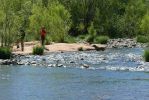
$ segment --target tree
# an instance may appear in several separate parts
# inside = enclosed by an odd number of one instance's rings
[[[64,39],[68,32],[70,28],[71,24],[71,22],[70,17],[71,17],[69,13],[65,8],[65,7],[58,2],[52,2],[52,4],[50,4],[46,7],[41,7],[43,6],[39,4],[41,3],[38,3],[33,5],[32,14],[30,17],[30,29],[32,33],[36,33],[37,39],[39,39],[40,35],[39,37],[39,32],[42,26],[46,27],[47,31],[47,32],[53,39],[53,41],[62,42],[64,42]]]
[[[149,35],[149,12],[147,12],[145,16],[143,18],[140,25],[141,31],[145,36],[145,34]]]
[[[118,29],[119,33],[120,33],[124,36],[130,37],[135,36],[139,33],[140,33],[140,26],[141,20],[146,11],[145,6],[145,4],[143,0],[132,0],[134,1],[129,1],[127,5],[126,6],[125,10],[125,14],[119,18],[117,25],[118,25]]]
[[[25,1],[27,0],[10,0],[12,1],[6,0],[1,0],[0,3],[0,10],[2,18],[1,16],[0,21],[1,25],[0,29],[1,34],[0,32],[1,39],[1,42],[2,46],[9,46],[16,41],[17,35],[21,27],[24,27],[24,29],[27,25],[27,21],[29,14],[28,15],[29,11],[29,6],[31,6],[29,2],[30,2],[29,0]]]

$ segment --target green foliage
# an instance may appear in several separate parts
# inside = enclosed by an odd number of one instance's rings
[[[137,42],[144,43],[145,43],[149,42],[149,37],[147,36],[146,36],[141,35],[137,36]]]
[[[95,43],[106,44],[107,44],[107,43],[109,39],[109,37],[107,36],[97,36],[95,40]]]
[[[149,62],[149,50],[145,50],[144,52],[144,56],[143,56],[146,62]]]
[[[33,49],[33,55],[43,55],[44,51],[44,47],[39,46],[35,46]]]
[[[149,9],[145,6],[148,6],[145,1],[146,0],[70,0],[59,0],[60,2],[66,6],[66,7],[70,12],[72,16],[72,21],[73,23],[71,32],[74,34],[79,34],[77,35],[83,34],[87,34],[87,30],[90,26],[90,22],[94,22],[94,27],[98,34],[101,35],[107,35],[111,37],[133,37],[140,33],[140,26],[142,18],[146,12],[147,9]]]
[[[28,0],[10,0],[12,1],[6,0],[1,0],[0,3],[0,17],[1,15],[0,20],[0,35],[1,45],[4,46],[9,46],[14,42],[16,42],[17,36],[18,33],[21,27],[25,27],[23,28],[25,29],[27,25],[27,19],[29,15],[29,11],[31,10],[29,10],[31,7],[31,2]]]
[[[0,41],[2,46],[9,46],[16,41],[20,28],[22,28],[27,34],[25,40],[28,41],[35,40],[40,40],[40,29],[44,26],[50,39],[47,39],[47,44],[49,44],[49,41],[58,42],[66,42],[70,41],[71,42],[76,40],[68,36],[69,33],[74,36],[83,35],[87,36],[87,41],[91,43],[95,41],[95,37],[99,35],[106,35],[110,37],[135,37],[142,34],[147,36],[149,33],[149,14],[148,3],[144,0],[0,0]]]
[[[92,43],[93,43],[96,36],[96,31],[92,22],[91,25],[88,29],[88,32],[89,34],[86,40],[87,42]]]
[[[52,42],[52,38],[50,36],[46,36],[45,44],[48,45],[50,45]]]
[[[0,47],[0,59],[10,59],[11,55],[11,51],[10,48],[5,48],[7,47],[3,48],[5,47]]]
[[[145,14],[141,22],[140,28],[141,28],[142,33],[147,34],[149,35],[149,12],[147,12],[146,16]]]
[[[57,42],[62,42],[66,41],[64,39],[66,35],[67,35],[71,25],[71,22],[70,17],[71,17],[70,13],[66,10],[64,6],[57,2],[52,2],[51,4],[47,5],[47,7],[46,8],[39,4],[35,4],[33,5],[32,14],[30,17],[30,31],[31,29],[32,33],[36,33],[38,37],[40,37],[39,35],[39,31],[41,28],[41,27],[45,26],[46,28],[47,33],[49,34],[54,42],[56,41]]]
[[[74,37],[67,35],[65,38],[65,43],[76,43],[76,41],[75,37]]]

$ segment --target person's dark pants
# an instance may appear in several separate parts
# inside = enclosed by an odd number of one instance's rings
[[[41,36],[41,42],[42,46],[44,46],[45,36]]]
[[[21,42],[21,50],[24,51],[24,39],[22,39]]]

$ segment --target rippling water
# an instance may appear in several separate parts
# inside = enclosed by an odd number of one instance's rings
[[[54,64],[57,59],[61,61],[58,63],[64,65],[67,67],[57,68],[53,68],[45,66],[27,66],[29,65],[23,66],[0,66],[0,100],[149,100],[149,75],[148,70],[149,64],[144,62],[142,58],[143,49],[135,48],[133,49],[110,49],[103,52],[83,52],[77,53],[79,52],[61,53],[50,53],[49,55],[40,57],[41,56],[31,56],[27,58],[22,59],[22,61],[30,60],[28,61],[38,61],[39,63],[43,63]],[[85,69],[80,67],[82,64],[87,64],[91,67],[89,69]]]

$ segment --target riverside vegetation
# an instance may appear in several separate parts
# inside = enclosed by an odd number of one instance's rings
[[[83,41],[91,43],[107,43],[109,38],[137,38],[138,42],[149,42],[149,1],[145,0],[10,0],[0,0],[0,39],[1,47],[11,47],[15,43],[17,39],[17,35],[22,28],[26,33],[25,41],[40,40],[40,36],[39,32],[40,28],[44,26],[47,32],[46,40],[46,44],[50,44],[52,42],[62,42],[71,43],[76,42]]]
[[[33,49],[33,55],[43,55],[44,51],[44,47],[40,46],[35,46]]]
[[[146,62],[149,62],[149,50],[145,50],[144,54],[144,58]]]

